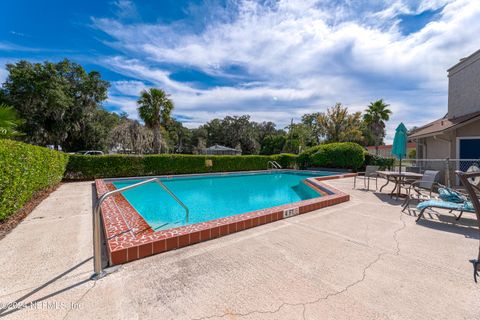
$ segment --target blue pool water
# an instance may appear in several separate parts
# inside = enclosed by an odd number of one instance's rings
[[[240,174],[233,174],[164,178],[160,179],[190,210],[188,224],[197,223],[271,207],[296,202],[322,196],[301,181],[309,177],[330,175],[335,173],[326,172],[296,171],[288,172],[275,172]],[[154,182],[122,192],[124,196],[153,229],[160,230],[186,225],[185,216],[185,210],[158,184]],[[113,180],[115,188],[121,188],[141,181],[142,180]]]

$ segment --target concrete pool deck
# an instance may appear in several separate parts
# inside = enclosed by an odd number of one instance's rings
[[[10,319],[278,319],[480,319],[480,284],[473,283],[471,259],[477,255],[479,236],[472,215],[466,213],[458,223],[448,214],[430,216],[416,225],[414,216],[400,213],[400,203],[383,194],[352,189],[353,178],[325,182],[351,195],[349,202],[250,229],[213,240],[139,260],[121,266],[119,270],[96,282],[88,280],[92,270],[91,220],[92,182],[64,184],[39,205],[28,217],[0,242],[0,316]],[[23,307],[7,309],[7,305]]]

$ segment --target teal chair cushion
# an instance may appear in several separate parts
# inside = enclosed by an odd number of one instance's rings
[[[447,202],[459,203],[463,203],[468,200],[465,197],[454,190],[450,188],[439,188],[438,191],[440,199]]]
[[[470,201],[466,201],[462,203],[458,203],[439,200],[427,200],[429,201],[424,201],[418,204],[417,207],[418,210],[421,210],[425,208],[432,207],[441,208],[449,210],[464,211],[471,212],[475,212],[474,209],[473,205]]]

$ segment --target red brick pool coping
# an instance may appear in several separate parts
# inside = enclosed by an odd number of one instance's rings
[[[325,176],[306,179],[306,184],[323,195],[316,198],[232,216],[195,224],[158,231],[154,231],[135,209],[129,203],[120,193],[106,199],[102,205],[102,216],[109,260],[111,265],[121,264],[156,254],[213,239],[264,224],[284,219],[284,210],[298,208],[298,215],[325,207],[349,201],[349,195],[320,181],[356,176],[355,172],[330,176]],[[95,182],[98,197],[115,188],[112,184],[98,178]]]

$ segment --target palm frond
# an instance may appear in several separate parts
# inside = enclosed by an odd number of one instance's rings
[[[0,104],[0,137],[4,138],[22,135],[18,130],[17,132],[17,127],[23,124],[24,122],[23,120],[18,118],[17,114],[14,108],[10,106],[4,104]]]

